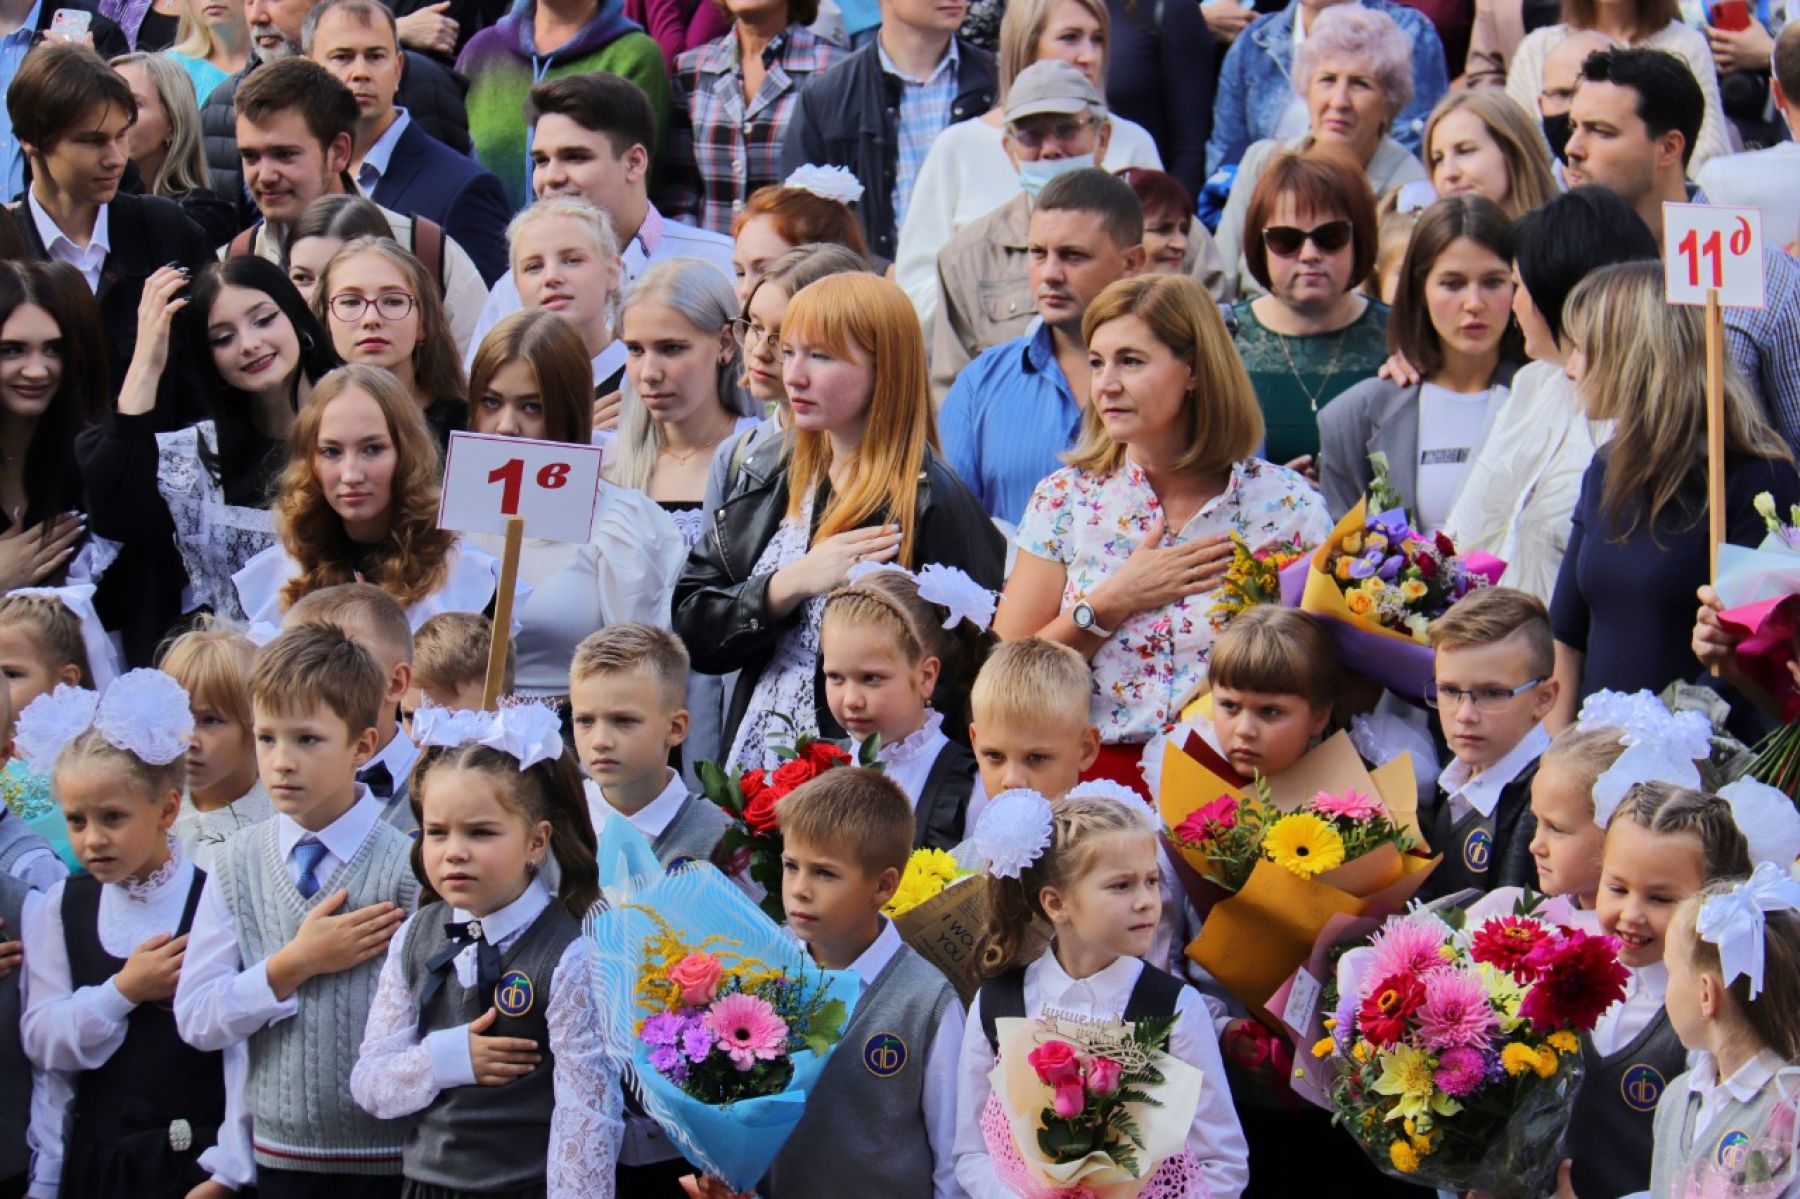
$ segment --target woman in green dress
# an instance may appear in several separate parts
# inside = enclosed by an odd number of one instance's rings
[[[1384,340],[1389,308],[1356,290],[1374,263],[1378,233],[1373,200],[1362,174],[1333,153],[1315,150],[1304,154],[1285,154],[1272,161],[1259,179],[1247,210],[1245,252],[1247,268],[1269,294],[1236,303],[1237,344],[1263,412],[1268,437],[1262,457],[1316,477],[1314,461],[1319,445],[1317,414],[1320,407],[1355,383],[1373,374],[1388,357]]]

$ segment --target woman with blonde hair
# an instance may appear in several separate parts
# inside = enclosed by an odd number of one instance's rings
[[[1035,635],[1070,645],[1091,660],[1094,679],[1091,712],[1104,746],[1094,772],[1141,789],[1136,765],[1146,740],[1178,718],[1179,705],[1206,678],[1206,656],[1216,632],[1209,615],[1213,592],[1231,559],[1233,531],[1253,549],[1318,544],[1331,528],[1323,501],[1299,474],[1252,456],[1265,438],[1261,409],[1215,303],[1191,278],[1158,274],[1125,279],[1106,288],[1088,308],[1082,328],[1095,368],[1079,441],[1061,468],[1040,483],[1018,528],[1018,554],[994,626],[1005,641]]]
[[[139,172],[146,193],[175,200],[206,234],[208,245],[222,244],[238,231],[236,212],[230,201],[210,189],[210,177],[203,150],[198,105],[193,82],[170,55],[136,52],[112,58],[110,65],[126,80],[137,106],[137,118],[128,131],[128,153]]]
[[[1584,476],[1550,609],[1556,644],[1556,676],[1564,689],[1550,722],[1558,728],[1570,721],[1586,696],[1600,689],[1659,692],[1672,681],[1693,678],[1702,670],[1690,647],[1696,589],[1710,577],[1707,497],[1705,336],[1701,310],[1666,303],[1663,264],[1648,260],[1605,267],[1588,276],[1570,295],[1564,323],[1574,347],[1565,370],[1575,381],[1580,405],[1588,420],[1612,422],[1612,438],[1597,450]],[[1753,499],[1766,491],[1782,513],[1800,497],[1800,482],[1790,453],[1736,368],[1728,364],[1725,386],[1725,529],[1731,543],[1756,546],[1767,532]]]
[[[871,274],[843,273],[819,280],[795,294],[782,325],[783,382],[792,410],[792,437],[764,443],[743,462],[743,479],[714,514],[713,531],[694,548],[675,591],[675,624],[699,672],[718,674],[741,671],[722,729],[729,768],[761,765],[769,747],[790,735],[777,714],[803,731],[842,737],[824,702],[819,663],[819,631],[825,598],[858,562],[897,562],[913,570],[932,562],[959,568],[982,587],[997,588],[1002,580],[1005,546],[981,507],[940,457],[928,390],[923,335],[910,304],[898,286]]]
[[[1439,197],[1478,193],[1499,205],[1509,219],[1515,219],[1545,204],[1561,192],[1552,172],[1550,155],[1539,125],[1502,90],[1486,88],[1449,92],[1431,113],[1425,128],[1422,156]]]
[[[520,552],[520,581],[532,589],[517,611],[515,693],[559,700],[568,694],[569,663],[579,642],[589,633],[617,622],[641,622],[667,627],[673,587],[686,549],[672,520],[641,491],[601,482],[591,540],[581,545],[527,539]],[[581,338],[569,323],[549,310],[527,309],[502,319],[477,347],[470,383],[471,429],[478,433],[587,445],[591,440],[592,389],[589,358]],[[469,542],[496,557],[504,547],[501,535],[477,534]]]
[[[388,238],[359,237],[346,242],[318,277],[312,300],[313,309],[345,363],[364,363],[387,369],[413,398],[443,449],[451,431],[467,427],[466,380],[438,286],[417,258]]]
[[[554,196],[541,199],[519,212],[506,228],[509,265],[524,308],[551,311],[569,323],[580,336],[589,354],[592,386],[599,393],[613,393],[619,388],[625,360],[624,347],[616,340],[620,298],[621,262],[617,236],[607,215],[576,196]],[[466,364],[472,370],[477,347],[471,345]]]
[[[203,3],[199,0],[181,0],[181,10],[173,44],[166,52],[192,79],[198,103],[202,105],[217,85],[246,67],[251,43],[244,0],[224,0],[220,3]],[[135,49],[155,49],[140,44],[134,44]]]
[[[357,581],[379,585],[406,609],[413,629],[442,611],[485,611],[494,597],[499,563],[437,525],[442,466],[438,444],[417,403],[389,371],[369,364],[352,364],[330,372],[313,390],[310,401],[300,410],[288,440],[288,456],[272,507],[278,543],[251,559],[232,579],[249,622],[278,626],[286,610],[301,597],[329,586]]]
[[[914,186],[896,248],[895,279],[913,300],[926,326],[937,308],[936,256],[957,231],[1016,197],[1022,191],[1018,169],[1006,150],[1005,100],[1014,80],[1027,66],[1044,59],[1062,60],[1077,68],[1103,97],[1106,93],[1112,20],[1105,0],[1009,0],[1001,24],[996,105],[986,114],[947,126],[932,142]],[[1133,167],[1164,168],[1154,140],[1144,127],[1114,114],[1106,117],[1111,131],[1098,164],[1111,172]]]

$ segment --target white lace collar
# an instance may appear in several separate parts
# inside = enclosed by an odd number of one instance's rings
[[[879,761],[888,765],[901,765],[938,752],[946,738],[940,731],[944,718],[941,712],[927,709],[923,725],[913,733],[898,741],[881,745],[878,752]]]
[[[169,856],[165,863],[143,878],[122,880],[118,886],[128,901],[138,904],[149,904],[158,898],[180,874],[184,861],[178,841],[172,834],[167,837]]]

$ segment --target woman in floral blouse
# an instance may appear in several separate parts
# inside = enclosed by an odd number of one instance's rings
[[[1232,557],[1231,533],[1255,550],[1281,542],[1319,543],[1331,527],[1323,500],[1300,475],[1251,456],[1264,437],[1260,409],[1215,305],[1199,285],[1185,276],[1147,275],[1114,283],[1099,296],[1085,315],[1084,331],[1093,364],[1092,390],[1080,441],[1062,468],[1039,483],[1017,533],[1018,557],[994,625],[1002,639],[1036,635],[1071,645],[1090,658],[1093,673],[1092,716],[1105,747],[1094,771],[1142,789],[1136,765],[1144,743],[1178,718],[1180,706],[1202,684],[1215,629],[1208,615],[1214,590]]]

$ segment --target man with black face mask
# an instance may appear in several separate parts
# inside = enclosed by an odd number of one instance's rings
[[[1591,30],[1572,32],[1549,53],[1545,61],[1538,103],[1544,134],[1556,161],[1554,165],[1560,180],[1566,145],[1573,130],[1569,114],[1575,90],[1580,80],[1582,64],[1591,53],[1615,47],[1621,43],[1606,34]]]

